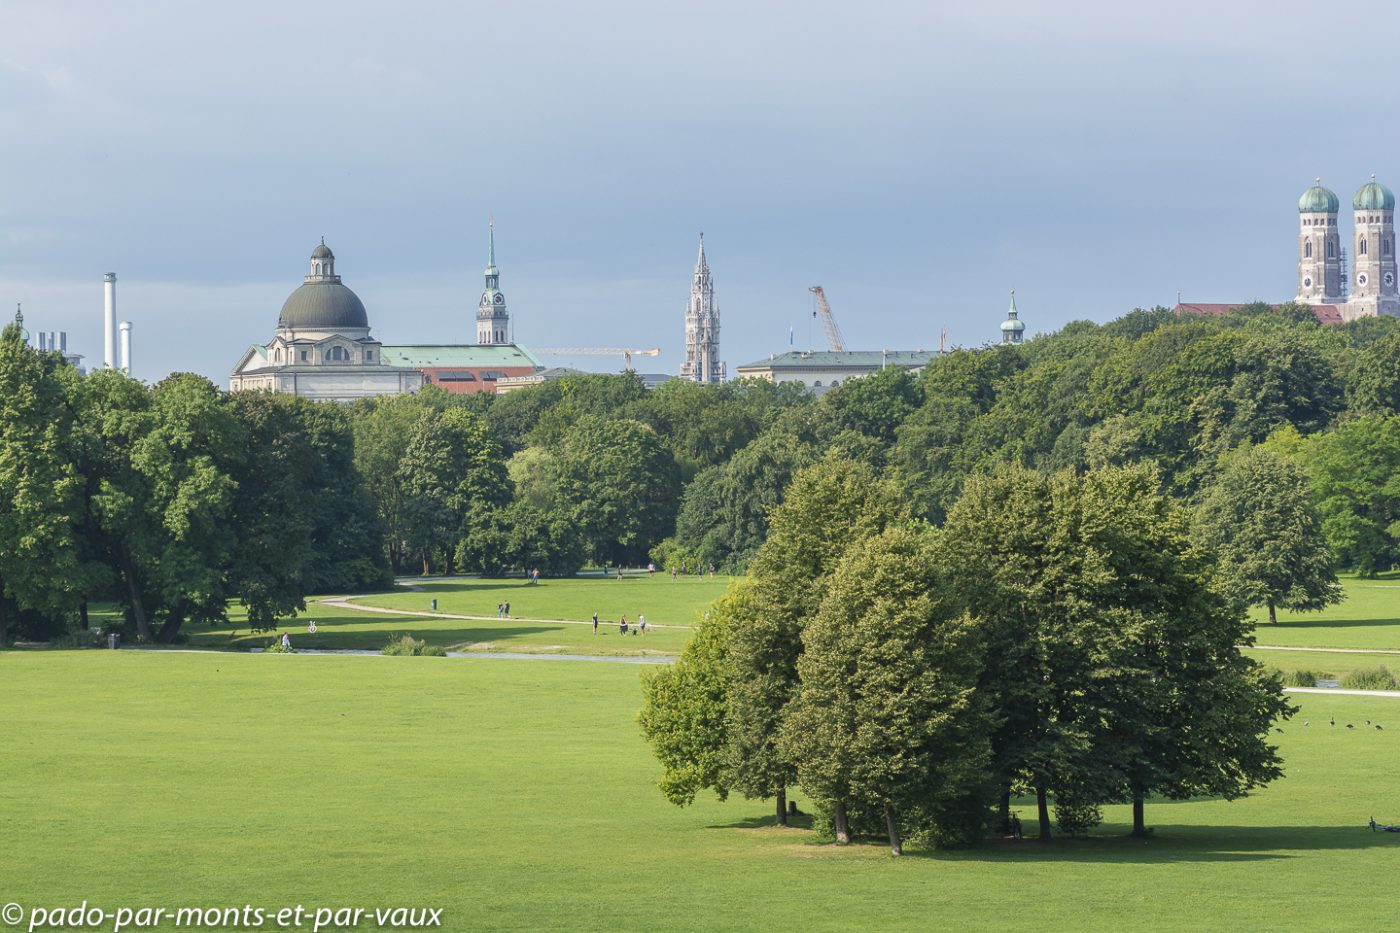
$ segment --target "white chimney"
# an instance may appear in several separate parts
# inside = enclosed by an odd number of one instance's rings
[[[115,368],[117,364],[117,325],[116,302],[116,273],[106,273],[104,278],[104,365],[108,368]]]
[[[122,372],[130,376],[131,370],[131,343],[132,323],[128,321],[120,323],[120,359]]]

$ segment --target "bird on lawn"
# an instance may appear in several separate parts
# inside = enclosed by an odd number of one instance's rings
[[[1346,728],[1350,729],[1354,728],[1352,723],[1346,723]]]
[[[1331,726],[1335,726],[1335,719],[1333,718],[1329,718],[1329,725]]]
[[[1371,723],[1371,722],[1368,718],[1366,721],[1365,719],[1365,724],[1370,725]]]
[[[1309,721],[1307,721],[1305,720],[1303,724],[1305,727],[1309,725]]]
[[[1382,730],[1382,726],[1380,724],[1376,724],[1375,727],[1376,730],[1380,731]]]

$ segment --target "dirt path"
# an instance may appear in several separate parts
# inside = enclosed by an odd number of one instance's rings
[[[530,617],[512,616],[505,619],[480,615],[467,615],[430,611],[393,609],[352,603],[349,597],[329,597],[313,600],[314,603],[343,609],[400,616],[424,617],[448,620],[497,622],[501,621],[520,622],[537,622],[555,624],[571,624],[591,626],[591,621],[534,618]],[[664,628],[690,630],[694,626],[648,622],[647,629]],[[600,620],[600,625],[613,625],[617,623]]]
[[[1373,654],[1400,655],[1400,650],[1386,649],[1360,649],[1288,646],[1254,645],[1249,647],[1261,650],[1282,651],[1341,653]]]

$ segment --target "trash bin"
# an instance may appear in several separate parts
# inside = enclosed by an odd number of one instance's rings
[[[431,600],[431,606],[433,611],[436,611],[438,607],[438,602],[435,598]]]
[[[120,648],[120,635],[117,633],[109,633],[107,637],[108,648],[114,650]]]

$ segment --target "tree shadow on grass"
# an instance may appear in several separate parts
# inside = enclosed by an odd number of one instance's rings
[[[284,624],[277,632],[250,633],[246,625],[198,629],[191,633],[190,644],[194,647],[225,647],[243,649],[262,646],[280,637],[281,631],[288,631],[296,647],[331,650],[375,650],[406,633],[434,645],[450,646],[508,642],[530,636],[559,632],[561,625],[513,623],[484,624],[467,621],[384,617],[381,621],[371,614],[352,612],[345,614],[319,613],[315,616],[318,630],[314,635],[307,631],[305,619]]]
[[[729,823],[709,825],[705,829],[760,829],[776,827],[774,816],[770,814],[762,817],[757,816],[738,820]],[[815,818],[812,813],[800,812],[794,815],[789,813],[787,828],[809,830],[813,828]]]
[[[1259,640],[1270,632],[1280,630],[1323,630],[1331,628],[1378,627],[1385,628],[1400,628],[1400,619],[1354,619],[1350,620],[1317,619],[1313,620],[1282,620],[1276,624],[1265,622],[1256,623],[1254,631],[1255,639]]]
[[[1248,826],[1155,824],[1147,838],[1130,838],[1127,825],[1107,824],[1090,836],[1077,838],[1059,837],[1043,843],[1033,838],[985,840],[978,848],[958,851],[913,851],[910,855],[938,860],[969,861],[1049,861],[1142,863],[1263,861],[1296,858],[1312,851],[1354,850],[1377,848],[1400,849],[1400,835],[1369,831],[1364,823],[1344,826]]]

